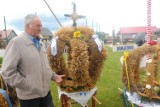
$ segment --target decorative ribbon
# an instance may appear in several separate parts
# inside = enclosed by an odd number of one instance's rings
[[[125,64],[126,72],[128,85],[128,89],[130,92],[130,83],[129,79],[128,70],[126,59],[129,57],[129,53],[128,52],[124,52],[123,60]],[[132,107],[134,107],[133,103],[130,101]]]
[[[128,52],[124,52],[123,61],[127,61],[126,60],[129,55],[129,53]]]
[[[92,37],[96,43],[98,47],[98,50],[101,52],[103,48],[103,44],[102,44],[101,40],[100,40],[98,35],[92,35]]]
[[[8,104],[8,107],[12,107],[12,104],[10,100],[8,95],[7,95],[6,91],[0,88],[0,92],[5,98]]]
[[[53,56],[57,55],[58,50],[57,47],[57,43],[58,35],[57,37],[52,39],[51,44],[51,53]]]
[[[130,92],[130,83],[129,79],[128,70],[126,59],[128,58],[129,54],[128,52],[124,52],[123,60],[125,65],[126,71],[127,80],[128,84],[128,89]]]

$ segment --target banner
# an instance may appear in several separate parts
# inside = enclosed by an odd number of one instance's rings
[[[129,51],[137,48],[137,45],[116,45],[118,46],[114,46],[112,47],[113,51],[113,52],[122,51]]]

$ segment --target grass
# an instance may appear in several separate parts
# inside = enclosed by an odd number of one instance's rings
[[[2,64],[3,59],[4,58],[0,56],[0,64]]]
[[[121,97],[120,92],[118,89],[119,88],[123,89],[124,88],[121,80],[121,76],[122,72],[121,69],[120,58],[123,54],[123,52],[112,52],[112,49],[110,47],[106,47],[106,48],[108,52],[108,57],[104,64],[103,70],[100,78],[98,82],[97,83],[97,89],[98,87],[96,98],[103,104],[99,105],[97,103],[96,107],[124,107],[123,101]],[[55,107],[60,107],[60,102],[58,98],[57,86],[56,85],[54,82],[51,82],[51,92],[52,94]],[[74,104],[73,107],[82,107],[78,104]],[[89,107],[91,107],[91,101],[88,102]]]
[[[2,64],[3,60],[3,57],[0,56],[0,69]]]

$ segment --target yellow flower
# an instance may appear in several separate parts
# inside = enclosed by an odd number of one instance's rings
[[[123,61],[126,61],[126,59],[129,55],[129,53],[128,52],[124,52]]]
[[[80,31],[75,31],[73,34],[74,37],[77,38],[82,36],[80,35],[82,35]]]

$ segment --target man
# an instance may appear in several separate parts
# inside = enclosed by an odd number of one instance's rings
[[[55,82],[59,84],[63,79],[62,78],[66,75],[56,75],[51,69],[47,58],[47,54],[45,48],[45,46],[40,39],[39,35],[41,31],[42,25],[40,20],[38,16],[33,14],[30,14],[25,17],[25,32],[19,36],[16,37],[11,40],[7,46],[4,56],[4,60],[2,66],[2,74],[1,74],[4,80],[10,85],[16,88],[17,95],[20,100],[20,103],[21,107],[53,107],[52,99],[50,91],[50,80],[54,80]]]

